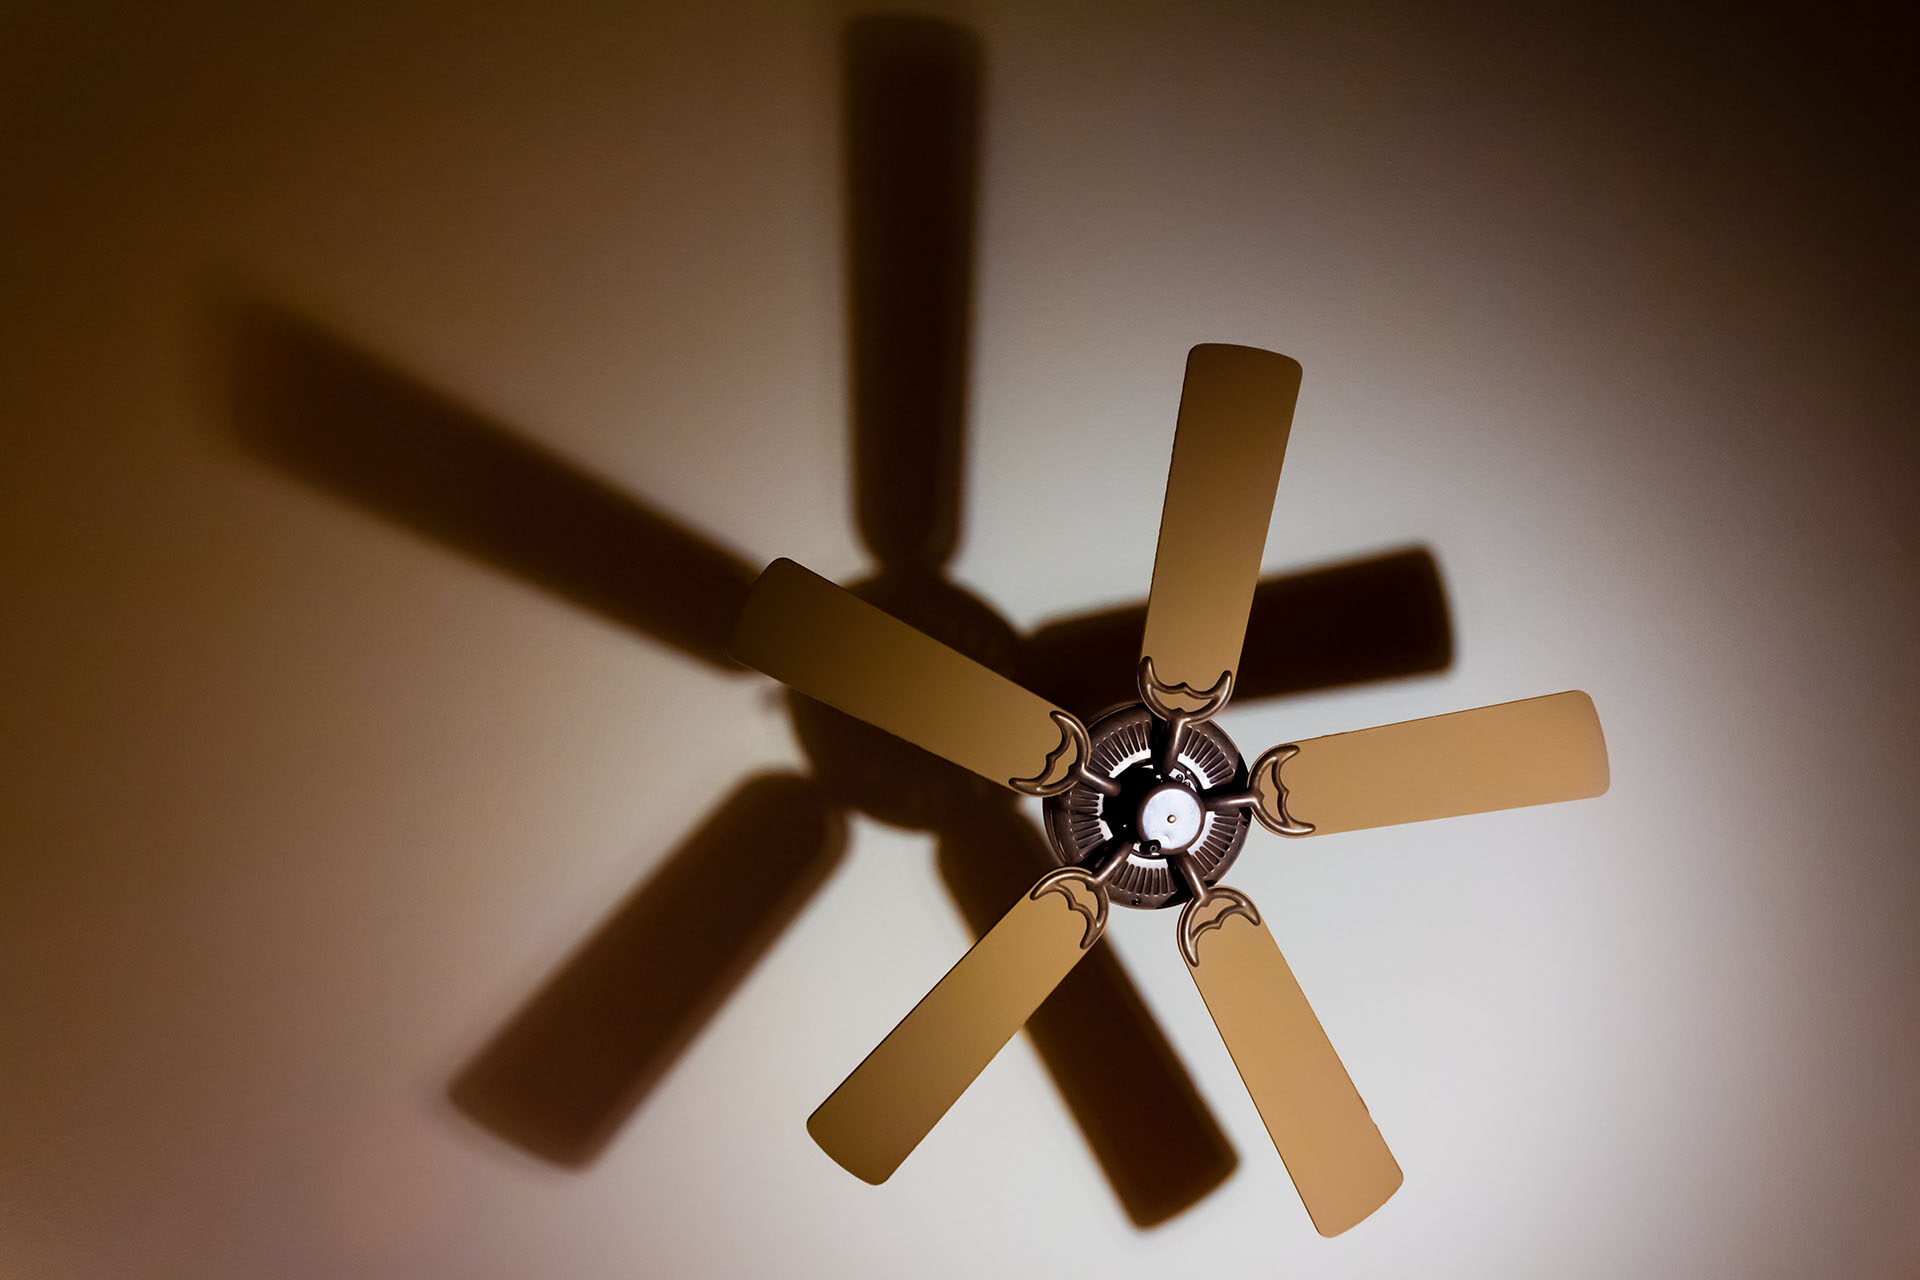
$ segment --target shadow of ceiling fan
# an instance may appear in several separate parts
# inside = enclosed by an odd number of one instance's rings
[[[796,692],[788,703],[812,771],[746,779],[599,927],[458,1074],[449,1093],[468,1116],[524,1150],[573,1167],[591,1161],[841,859],[848,810],[936,836],[940,874],[977,937],[1060,860],[1008,789]],[[844,35],[852,422],[857,530],[878,566],[852,593],[1081,721],[1136,698],[1135,666],[1148,616],[1145,604],[1065,619],[1021,636],[990,607],[943,577],[959,536],[981,55],[970,32],[934,20],[886,17],[852,20]],[[282,470],[720,670],[739,671],[727,648],[756,576],[748,561],[320,328],[281,310],[258,306],[240,319],[235,361],[235,414],[242,445]],[[1118,961],[1097,939],[1024,1025],[1131,1221],[1151,1226],[1194,1204],[1235,1168],[1235,1154]],[[1446,668],[1452,655],[1446,604],[1431,554],[1413,548],[1253,583],[1232,693],[1255,699]],[[692,906],[723,865],[739,890],[728,918],[692,927]],[[676,983],[636,983],[633,976],[666,972]],[[1142,1098],[1152,1098],[1154,1124],[1141,1125]]]

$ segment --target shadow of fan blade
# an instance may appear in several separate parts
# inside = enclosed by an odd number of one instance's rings
[[[975,199],[980,53],[972,32],[934,19],[877,15],[850,20],[843,36],[852,413],[856,520],[861,537],[886,574],[937,569],[952,553],[958,540]]]
[[[1025,1027],[1130,1219],[1139,1227],[1156,1225],[1196,1203],[1233,1172],[1238,1158],[1107,942],[1103,939],[1040,1007]],[[976,937],[984,933],[1041,875],[1058,865],[1040,833],[1016,807],[1002,805],[982,808],[970,825],[942,833],[938,857],[945,882]]]
[[[573,1167],[590,1162],[841,860],[845,846],[843,820],[810,779],[775,773],[748,780],[642,884],[461,1072],[448,1091],[455,1104],[479,1124],[530,1153]]]
[[[264,306],[241,315],[234,343],[235,425],[243,447],[289,474],[714,666],[737,670],[724,646],[756,571],[748,563],[564,461],[300,319]]]
[[[1452,634],[1445,592],[1434,558],[1426,548],[1413,548],[1264,580],[1256,590],[1234,692],[1236,702],[1308,691],[1447,669],[1452,659]],[[1137,701],[1133,673],[1139,659],[1145,612],[1143,603],[1051,622],[1028,638],[1021,683],[1078,715],[1088,718],[1117,703]]]

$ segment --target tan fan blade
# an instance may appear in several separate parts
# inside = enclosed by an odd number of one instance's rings
[[[788,559],[770,564],[753,586],[737,622],[730,646],[735,657],[807,695],[995,781],[1035,794],[1065,788],[1068,772],[1085,757],[1084,730],[1066,712]]]
[[[1254,904],[1239,891],[1216,885],[1202,901],[1190,901],[1180,919],[1181,946],[1193,978],[1317,1230],[1326,1237],[1341,1234],[1380,1207],[1401,1185],[1402,1173]]]
[[[1609,788],[1609,768],[1605,742],[1594,705],[1586,692],[1568,692],[1302,741],[1294,754],[1286,746],[1267,753],[1255,764],[1251,781],[1261,798],[1260,815],[1272,825],[1275,811],[1322,834],[1597,796]]]
[[[1103,887],[1084,872],[1065,868],[1048,874],[971,949],[811,1116],[807,1128],[821,1148],[845,1169],[871,1184],[884,1182],[1100,937],[1109,908]]]
[[[1171,692],[1184,685],[1190,703],[1238,666],[1301,378],[1301,365],[1286,356],[1249,347],[1209,344],[1193,347],[1188,359],[1141,649],[1161,687]]]

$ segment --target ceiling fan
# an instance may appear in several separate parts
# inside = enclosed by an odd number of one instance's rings
[[[1403,1175],[1250,897],[1221,883],[1254,824],[1297,838],[1595,796],[1608,789],[1606,746],[1591,698],[1577,690],[1271,747],[1249,766],[1214,719],[1231,698],[1301,378],[1293,359],[1247,346],[1197,345],[1188,358],[1136,679],[1138,699],[1088,723],[788,559],[773,561],[750,590],[731,639],[733,655],[786,685],[1024,795],[1045,797],[1046,835],[1061,866],[1042,876],[813,1113],[807,1128],[832,1159],[869,1183],[884,1182],[1104,932],[1111,903],[1148,910],[1177,906],[1176,944],[1317,1230],[1335,1236],[1366,1218],[1398,1189]]]
[[[1033,879],[1063,860],[1092,866],[1119,810],[1101,788],[1067,788],[1049,801],[1046,837],[1017,810],[1012,780],[1052,772],[1043,789],[1093,768],[1130,787],[1132,762],[1100,756],[1162,724],[1143,701],[1119,718],[1094,713],[1127,695],[1147,609],[1138,603],[1056,620],[1025,636],[943,575],[958,540],[965,348],[980,51],[971,32],[926,18],[860,17],[846,25],[855,517],[878,571],[854,590],[883,609],[856,610],[840,590],[782,563],[765,573],[745,616],[766,618],[791,580],[798,624],[815,593],[854,619],[837,634],[850,655],[893,652],[864,638],[872,623],[906,634],[932,683],[822,661],[845,695],[879,703],[868,719],[949,756],[990,782],[800,695],[787,701],[809,769],[748,777],[659,863],[450,1084],[448,1095],[468,1117],[528,1153],[574,1168],[592,1161],[842,856],[841,814],[858,812],[933,837],[939,875],[977,938]],[[720,672],[740,671],[725,650],[755,581],[747,559],[328,332],[270,306],[243,315],[235,357],[236,424],[247,449],[305,480]],[[1232,1172],[1235,1153],[1118,961],[1098,940],[1024,1025],[1100,1169],[1135,1226],[1153,1226],[1196,1202]],[[1418,548],[1266,579],[1241,602],[1222,669],[1243,701],[1445,668],[1452,653],[1443,592],[1431,554]],[[1197,701],[1172,691],[1168,708],[1189,710],[1175,762],[1211,797],[1258,782]],[[1178,860],[1143,856],[1113,865],[1100,891],[1129,905],[1181,904]],[[915,705],[940,680],[963,703],[982,676],[987,687],[1020,696],[960,755],[948,707]],[[1189,852],[1215,882],[1261,810],[1252,803],[1207,811]],[[1209,681],[1208,660],[1184,669],[1166,630],[1189,609],[1161,604],[1175,588],[1171,568],[1154,576],[1155,680]],[[698,910],[716,874],[732,874],[746,857],[756,868],[724,922]],[[1318,831],[1334,829],[1325,784],[1308,785],[1317,750],[1286,765],[1287,786],[1316,800]],[[1177,550],[1187,587],[1211,592],[1220,547]],[[1279,465],[1277,451],[1257,504],[1245,573],[1255,573]],[[1274,450],[1282,446],[1299,370],[1283,357],[1208,347],[1290,370]],[[1047,703],[986,671],[1004,672],[1086,719],[1053,720]],[[1088,723],[1087,754],[1047,761],[1074,732]],[[632,974],[665,971],[679,981],[635,987]],[[1156,1124],[1137,1125],[1142,1097],[1155,1099]],[[908,631],[908,620],[984,664]]]

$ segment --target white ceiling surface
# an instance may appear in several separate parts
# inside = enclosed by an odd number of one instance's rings
[[[1024,1040],[1005,1051],[888,1186],[858,1183],[812,1147],[804,1116],[966,945],[922,837],[857,820],[849,859],[591,1168],[560,1172],[475,1131],[442,1100],[449,1075],[741,775],[801,758],[764,680],[725,678],[241,459],[223,441],[210,315],[236,295],[305,312],[758,560],[786,553],[837,576],[864,565],[847,511],[835,9],[408,13],[26,20],[12,42],[5,334],[7,855],[0,890],[0,1272],[51,1277],[829,1275],[1898,1276],[1920,1267],[1916,870],[1914,389],[1899,273],[1872,256],[1882,225],[1764,119],[1649,30],[1488,35],[1345,6],[1335,15],[1017,7],[969,9],[988,58],[964,547],[954,572],[1019,625],[1144,593],[1184,351],[1202,339],[1264,344],[1301,358],[1307,374],[1265,560],[1271,571],[1417,542],[1441,561],[1458,645],[1447,674],[1229,711],[1242,747],[1580,686],[1599,704],[1615,771],[1605,799],[1287,845],[1257,833],[1232,880],[1257,897],[1407,1174],[1379,1214],[1332,1242],[1315,1235],[1174,952],[1167,915],[1120,913],[1116,944],[1240,1154],[1221,1190],[1159,1229],[1130,1227]]]

